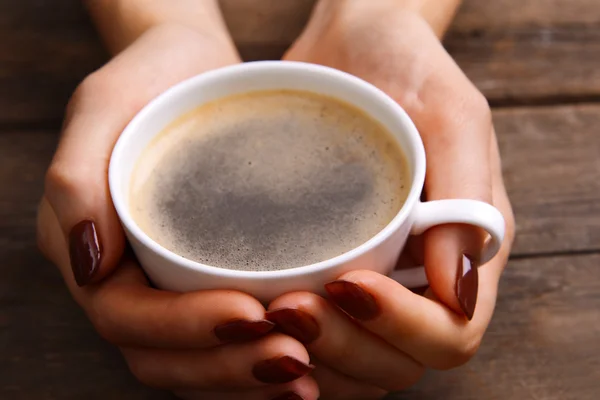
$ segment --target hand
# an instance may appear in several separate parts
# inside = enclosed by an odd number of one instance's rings
[[[207,70],[239,62],[238,55],[228,38],[208,32],[201,32],[178,26],[160,26],[151,29],[106,65],[86,78],[78,88],[70,101],[59,145],[47,174],[45,190],[38,214],[38,241],[43,253],[57,265],[73,297],[84,310],[101,336],[119,347],[134,375],[144,384],[174,390],[184,398],[221,399],[268,399],[292,390],[306,399],[317,399],[318,389],[313,379],[305,375],[310,371],[308,354],[303,345],[293,338],[280,334],[266,335],[274,325],[264,319],[265,308],[249,295],[232,291],[207,291],[182,294],[158,290],[151,287],[143,272],[130,256],[123,257],[125,238],[110,198],[107,180],[108,163],[114,143],[127,123],[148,101],[177,82]]]
[[[431,229],[419,238],[413,238],[401,260],[424,264],[430,285],[423,295],[416,294],[387,277],[368,271],[356,271],[345,274],[326,286],[331,302],[311,293],[291,293],[276,299],[269,307],[268,319],[277,323],[283,331],[304,342],[309,352],[317,358],[315,375],[324,399],[377,398],[387,391],[407,388],[418,380],[425,368],[448,369],[463,364],[475,354],[493,313],[499,279],[508,257],[514,231],[513,217],[502,179],[499,154],[489,108],[486,101],[448,55],[431,29],[417,14],[405,12],[389,2],[320,2],[316,7],[309,25],[283,58],[326,65],[351,73],[374,84],[386,92],[406,110],[418,127],[424,143],[428,159],[425,188],[426,199],[469,198],[489,202],[501,210],[507,223],[507,232],[504,244],[499,254],[479,270],[478,260],[485,235],[477,229],[468,226],[448,225]]]

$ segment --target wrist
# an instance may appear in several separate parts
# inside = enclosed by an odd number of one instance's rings
[[[379,0],[375,1],[371,0],[318,0],[312,18],[320,20],[324,23],[327,24],[334,20],[338,21],[351,20],[358,18],[362,21],[372,20],[373,23],[377,23],[380,18],[391,13],[398,14],[412,15],[420,18],[427,22],[439,37],[443,36],[450,24],[463,0]]]
[[[162,0],[87,0],[86,5],[99,32],[111,53],[115,54],[127,47],[148,30],[166,25],[177,25],[193,29],[205,35],[231,42],[231,38],[223,20],[217,0],[204,0],[199,2],[194,0],[179,0],[175,2],[166,2]]]

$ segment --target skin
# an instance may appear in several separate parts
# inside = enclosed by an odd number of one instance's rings
[[[88,1],[88,7],[108,48],[117,56],[83,81],[74,94],[67,109],[61,140],[48,172],[38,215],[38,242],[45,255],[59,268],[74,299],[83,308],[100,334],[121,350],[133,374],[144,384],[169,389],[184,399],[268,399],[293,390],[305,399],[377,399],[388,391],[406,388],[418,380],[425,368],[448,369],[463,364],[475,354],[493,313],[499,278],[507,260],[514,232],[512,212],[503,184],[496,140],[487,103],[438,42],[458,7],[458,0],[381,0],[376,3],[359,0],[319,1],[305,30],[283,58],[323,64],[355,74],[387,92],[407,110],[422,135],[428,156],[426,186],[427,199],[472,198],[490,202],[502,211],[507,223],[507,238],[499,254],[479,270],[479,288],[476,311],[471,321],[465,318],[455,292],[458,261],[464,251],[476,255],[482,248],[482,233],[473,228],[449,225],[435,228],[418,238],[413,238],[401,260],[401,267],[424,262],[431,287],[420,296],[384,276],[368,271],[354,271],[339,278],[357,284],[372,295],[381,311],[369,321],[352,320],[332,302],[311,293],[289,293],[275,300],[267,309],[294,308],[308,312],[318,323],[320,336],[306,346],[290,336],[275,333],[253,341],[222,344],[214,334],[214,326],[236,319],[263,320],[266,308],[247,294],[231,291],[207,291],[182,294],[153,289],[135,261],[124,253],[125,239],[109,196],[107,180],[108,161],[115,142],[125,125],[146,103],[173,84],[204,71],[240,62],[215,1],[185,0],[165,8],[162,1]],[[84,218],[95,221],[102,244],[102,261],[90,284],[81,287],[75,282],[70,263],[67,241],[71,228]],[[317,365],[313,373],[287,384],[269,385],[257,381],[250,371],[257,362],[285,355]]]

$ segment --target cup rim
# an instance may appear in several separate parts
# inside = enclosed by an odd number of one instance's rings
[[[158,95],[139,111],[123,130],[114,147],[110,158],[108,174],[110,192],[113,204],[124,228],[148,249],[180,267],[215,276],[248,279],[277,279],[310,274],[329,269],[349,262],[377,247],[395,233],[408,218],[419,198],[425,177],[425,153],[422,141],[415,125],[403,108],[385,93],[373,85],[348,73],[320,65],[291,61],[255,61],[225,67],[205,72],[182,81]],[[375,235],[358,246],[335,257],[312,264],[280,270],[254,271],[228,269],[201,263],[185,258],[167,249],[148,236],[138,225],[133,218],[122,192],[118,186],[123,178],[119,166],[119,160],[127,156],[126,148],[129,141],[134,140],[139,133],[138,127],[142,121],[155,113],[159,112],[170,103],[173,98],[207,85],[218,76],[224,77],[262,70],[267,72],[273,69],[284,69],[293,73],[326,74],[332,79],[344,82],[377,99],[381,106],[389,109],[399,121],[408,139],[409,148],[402,148],[405,153],[410,152],[414,158],[411,186],[405,202],[391,221]]]

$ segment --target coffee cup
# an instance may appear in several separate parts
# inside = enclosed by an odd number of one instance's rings
[[[407,287],[425,286],[427,282],[423,267],[394,271],[398,258],[410,234],[417,235],[434,226],[452,223],[468,224],[484,229],[489,235],[481,255],[481,263],[485,263],[495,256],[503,241],[505,226],[502,214],[494,207],[484,202],[468,199],[452,199],[421,202],[420,195],[424,185],[426,165],[425,150],[417,129],[407,114],[394,100],[372,85],[356,77],[334,69],[306,63],[278,61],[262,61],[226,67],[201,74],[180,83],[160,95],[140,111],[125,128],[116,144],[111,157],[109,169],[109,182],[111,197],[127,237],[143,269],[154,284],[161,289],[181,292],[211,289],[239,290],[251,294],[263,302],[267,302],[287,292],[298,291],[324,292],[324,284],[349,271],[360,269],[366,269],[389,275]],[[313,264],[287,269],[263,271],[234,270],[204,264],[184,257],[160,245],[141,229],[132,216],[129,206],[130,186],[136,162],[150,142],[170,124],[178,118],[204,104],[230,96],[263,90],[300,90],[340,99],[364,112],[384,126],[395,139],[406,157],[411,185],[403,205],[388,225],[364,243],[338,256]]]

